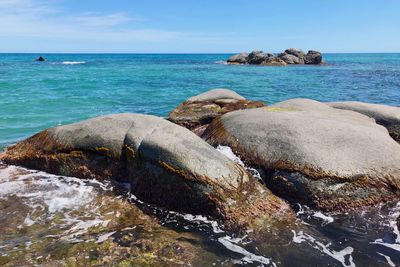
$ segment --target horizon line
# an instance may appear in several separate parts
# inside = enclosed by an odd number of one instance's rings
[[[47,55],[56,54],[139,54],[167,54],[176,55],[183,54],[181,55],[188,54],[193,54],[206,55],[206,54],[210,55],[215,54],[215,55],[220,54],[233,54],[244,53],[242,52],[0,52],[0,54],[27,54],[44,55],[49,54]],[[320,52],[323,54],[396,54],[400,53],[400,51],[398,52]],[[274,54],[283,53],[281,52],[271,52]]]

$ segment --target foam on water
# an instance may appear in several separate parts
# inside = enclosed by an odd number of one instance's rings
[[[249,166],[245,165],[241,158],[236,155],[229,146],[227,146],[217,145],[219,146],[215,149],[236,163],[242,166],[257,179],[262,180],[260,173],[255,169]]]
[[[330,244],[325,245],[321,242],[316,240],[315,238],[308,234],[303,232],[304,231],[300,231],[297,233],[296,231],[292,230],[293,236],[293,242],[299,244],[305,242],[309,245],[318,250],[338,261],[344,266],[354,267],[355,265],[353,261],[352,254],[354,250],[352,247],[347,247],[340,251],[335,251],[329,248]],[[346,255],[348,260],[347,262],[346,260]]]
[[[399,218],[400,214],[400,202],[398,202],[395,207],[389,214],[389,225],[392,230],[395,237],[393,241],[391,242],[388,241],[382,238],[374,240],[376,241],[371,242],[371,244],[375,244],[379,245],[384,246],[397,251],[400,252],[400,231],[397,224],[397,219]]]
[[[77,240],[74,238],[87,232],[89,228],[98,225],[106,226],[108,222],[98,218],[96,212],[98,207],[91,209],[86,208],[93,201],[97,193],[96,190],[112,190],[106,185],[94,180],[88,180],[84,181],[77,178],[58,176],[42,172],[9,165],[7,166],[0,166],[0,199],[6,200],[10,197],[16,197],[24,204],[29,207],[29,211],[24,219],[23,224],[18,226],[19,229],[23,227],[30,227],[38,223],[42,223],[50,219],[57,214],[62,214],[63,227],[65,231],[55,237],[70,241]],[[77,217],[73,212],[79,210],[87,215]]]
[[[87,62],[83,61],[64,61],[60,64],[67,65],[73,65],[84,64]]]

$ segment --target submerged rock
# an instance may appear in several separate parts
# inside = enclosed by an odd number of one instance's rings
[[[0,158],[6,163],[24,166],[52,173],[83,178],[112,179],[131,182],[131,191],[142,200],[171,210],[212,216],[224,222],[226,226],[232,229],[242,229],[264,218],[270,219],[281,216],[276,214],[290,214],[290,210],[284,202],[273,195],[242,167],[217,151],[193,133],[186,129],[161,118],[149,115],[127,114],[115,114],[96,118],[68,125],[51,128],[35,135],[9,148]]]
[[[375,119],[377,123],[385,127],[386,127],[393,139],[400,143],[400,107],[395,107],[386,105],[365,103],[364,102],[350,101],[345,102],[335,102],[327,103],[330,107],[347,110],[351,110],[365,115]]]
[[[40,56],[40,57],[35,60],[41,62],[47,61],[46,60],[44,57]]]
[[[294,99],[263,108],[231,112],[220,117],[213,121],[202,136],[212,145],[227,145],[233,148],[245,161],[261,170],[267,186],[275,193],[295,203],[301,203],[324,210],[345,210],[400,198],[400,146],[389,135],[385,128],[375,123],[373,119],[356,112],[332,108],[327,105],[316,101],[304,99]]]
[[[235,92],[227,89],[214,89],[188,99],[173,110],[169,115],[168,120],[192,130],[198,134],[200,134],[206,129],[205,125],[209,124],[212,120],[221,115],[236,110],[255,108],[264,106],[264,102],[247,100]]]

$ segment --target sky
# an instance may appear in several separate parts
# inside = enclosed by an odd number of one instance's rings
[[[400,52],[400,0],[170,0],[0,0],[0,52],[53,53],[61,52],[72,53],[228,53],[257,50],[276,53],[290,47],[318,50],[326,53],[333,52]]]

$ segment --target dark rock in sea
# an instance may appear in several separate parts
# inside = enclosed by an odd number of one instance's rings
[[[252,51],[248,56],[247,60],[248,64],[252,64],[256,65],[260,64],[265,61],[268,57],[269,56],[262,51]]]
[[[287,63],[278,57],[272,56],[270,57],[268,57],[265,61],[261,63],[261,65],[270,66],[286,66],[287,64]]]
[[[304,59],[306,55],[302,50],[295,48],[289,48],[288,50],[287,48],[284,52],[288,54],[292,55],[300,59],[301,59],[305,60]]]
[[[47,61],[46,60],[44,57],[40,56],[40,57],[35,60],[41,62]]]
[[[305,60],[305,64],[315,64],[313,65],[323,64],[322,55],[320,52],[316,51],[310,50],[305,57],[304,62]]]
[[[191,97],[174,109],[169,115],[168,120],[185,127],[200,135],[205,129],[204,125],[208,125],[211,121],[220,115],[236,110],[255,108],[265,106],[265,104],[259,101],[255,101],[247,100],[235,92],[227,89],[213,89],[197,96]]]
[[[400,198],[400,145],[392,139],[385,128],[375,123],[373,119],[356,112],[337,109],[316,101],[304,99],[294,99],[263,108],[230,112],[214,120],[203,134],[203,138],[213,145],[228,145],[249,164],[259,169],[269,189],[277,195],[285,198],[293,203],[302,203],[325,211],[347,210],[388,201]]]
[[[287,64],[304,64],[304,59],[291,54],[289,54],[285,52],[278,55],[278,57],[282,60]]]
[[[254,51],[249,54],[245,53],[241,53],[231,57],[226,61],[230,64],[249,64],[253,65],[276,66],[283,66],[289,64],[313,64],[317,65],[319,64],[323,64],[322,55],[320,52],[310,50],[306,55],[301,49],[291,48],[286,50],[282,53],[278,54],[278,57],[276,57],[272,54],[261,51]]]
[[[287,204],[272,194],[268,189],[264,187],[240,165],[231,160],[208,144],[189,130],[158,117],[148,115],[128,114],[115,114],[96,118],[68,125],[55,127],[41,132],[9,148],[0,157],[5,163],[19,165],[55,174],[82,178],[111,179],[122,181],[130,181],[132,193],[142,200],[171,210],[211,216],[223,222],[229,229],[240,230],[261,224],[272,224],[291,217],[292,212]],[[208,97],[201,97],[198,99],[208,99]]]
[[[395,107],[386,105],[365,103],[361,102],[351,101],[345,102],[335,102],[327,103],[330,107],[347,110],[351,110],[365,115],[375,119],[377,123],[387,128],[389,133],[393,139],[400,143],[400,107]]]
[[[228,63],[233,64],[247,64],[247,59],[249,54],[247,53],[242,53],[235,55],[231,57],[227,60]]]

